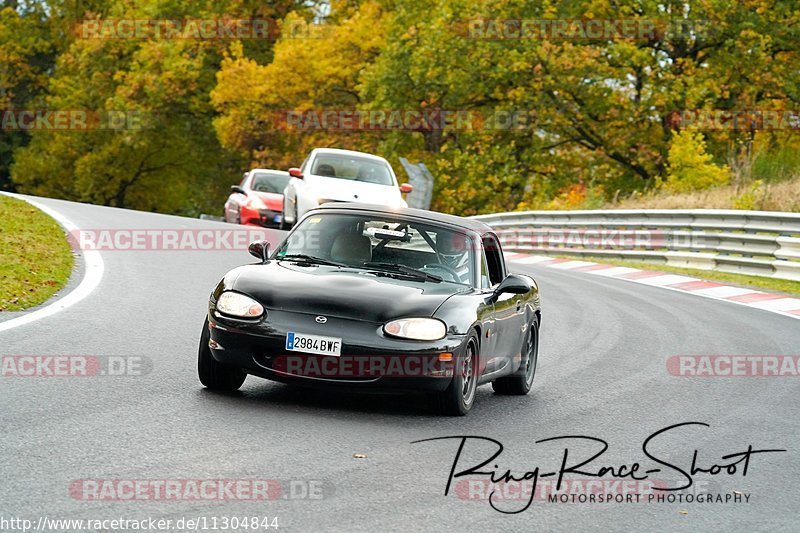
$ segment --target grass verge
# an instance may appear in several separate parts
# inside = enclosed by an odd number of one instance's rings
[[[751,183],[740,186],[730,185],[681,194],[661,191],[652,191],[606,204],[602,209],[738,209],[795,212],[800,211],[800,175],[784,181]]]
[[[54,220],[26,202],[0,194],[0,311],[15,311],[35,306],[47,300],[66,284],[72,271],[74,258],[63,228]]]
[[[645,270],[659,271],[680,274],[705,280],[714,281],[727,284],[773,292],[783,293],[794,296],[800,296],[800,282],[795,281],[715,271],[668,266],[663,264],[620,260],[602,257],[580,257],[564,255],[554,256],[570,259],[577,259],[600,263],[610,264]]]

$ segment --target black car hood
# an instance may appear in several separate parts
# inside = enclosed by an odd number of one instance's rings
[[[432,316],[436,309],[453,294],[471,289],[460,285],[444,282],[425,282],[377,276],[369,271],[320,265],[306,266],[286,261],[273,261],[264,265],[249,265],[237,268],[228,274],[225,281],[226,288],[252,296],[266,308],[294,312],[309,313],[374,322],[383,322],[404,316]]]

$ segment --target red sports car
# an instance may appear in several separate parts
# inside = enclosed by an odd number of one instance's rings
[[[283,206],[283,192],[290,178],[289,174],[284,171],[265,169],[254,169],[249,172],[245,173],[240,184],[231,186],[231,194],[225,204],[224,217],[227,222],[246,225],[271,226],[277,226],[281,222]]]

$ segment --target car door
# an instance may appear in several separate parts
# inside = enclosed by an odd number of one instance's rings
[[[495,301],[495,333],[497,337],[495,345],[496,351],[496,365],[505,367],[511,365],[511,372],[517,368],[521,359],[521,352],[525,331],[525,310],[524,305],[525,295],[504,293],[499,295]],[[483,236],[482,242],[487,265],[490,282],[494,289],[508,275],[499,243],[493,235]]]
[[[485,254],[481,243],[479,247],[480,275],[478,282],[483,299],[480,304],[478,314],[482,329],[482,337],[480,341],[481,367],[481,374],[488,375],[498,371],[498,364],[503,362],[497,356],[498,352],[497,345],[499,337],[497,334],[494,302],[491,298],[494,291],[490,278]]]

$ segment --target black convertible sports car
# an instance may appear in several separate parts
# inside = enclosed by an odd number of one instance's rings
[[[532,278],[508,273],[496,234],[482,222],[422,210],[355,204],[330,203],[309,212],[271,255],[266,241],[250,244],[250,252],[261,261],[228,271],[211,295],[200,342],[198,368],[201,383],[212,389],[238,390],[248,374],[283,382],[364,390],[425,391],[439,413],[464,416],[472,406],[477,385],[490,382],[497,393],[523,395],[530,391],[536,368],[541,318],[539,290]]]

